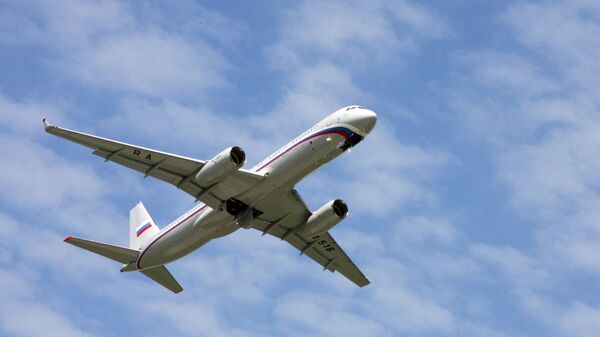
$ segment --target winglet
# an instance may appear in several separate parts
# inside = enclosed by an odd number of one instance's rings
[[[74,237],[70,235],[63,240],[65,242],[67,242],[73,238]]]
[[[46,117],[44,117],[43,120],[43,125],[45,130],[48,130],[49,126],[50,128],[51,126],[48,121]]]

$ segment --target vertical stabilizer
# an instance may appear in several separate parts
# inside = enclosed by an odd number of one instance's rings
[[[142,203],[140,201],[130,212],[130,233],[129,248],[137,250],[147,241],[152,238],[160,232],[160,230]]]

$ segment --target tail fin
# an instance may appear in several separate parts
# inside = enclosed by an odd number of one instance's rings
[[[130,233],[129,248],[137,250],[148,240],[150,239],[160,232],[160,230],[142,203],[140,201],[130,212]]]

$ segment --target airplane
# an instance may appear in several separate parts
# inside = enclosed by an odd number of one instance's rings
[[[140,201],[130,212],[129,229],[129,248],[70,236],[64,238],[65,242],[121,263],[121,272],[138,271],[174,293],[184,290],[165,266],[199,248],[214,239],[228,235],[241,228],[248,229],[253,228],[287,242],[327,270],[340,273],[359,287],[363,287],[371,283],[330,235],[329,230],[343,220],[348,214],[348,205],[341,198],[330,201],[312,213],[294,187],[304,177],[361,142],[373,129],[377,120],[376,112],[353,104],[337,110],[301,134],[250,169],[242,169],[246,158],[244,150],[238,146],[229,147],[209,160],[199,160],[95,136],[51,125],[45,117],[43,123],[46,132],[93,149],[93,154],[110,161],[171,184],[195,198],[195,206],[165,227],[160,229]]]

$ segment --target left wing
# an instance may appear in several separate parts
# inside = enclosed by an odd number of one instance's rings
[[[235,172],[214,188],[209,190],[203,188],[196,184],[194,179],[199,170],[205,165],[206,161],[181,156],[87,134],[51,125],[44,118],[44,127],[46,132],[93,149],[93,153],[107,161],[111,161],[127,167],[144,174],[145,177],[151,176],[171,184],[182,190],[213,208],[218,208],[225,199],[237,196],[246,191],[262,180],[263,176],[259,174],[244,170],[240,170]]]
[[[367,286],[370,282],[333,238],[329,232],[323,234],[305,238],[295,233],[295,229],[306,221],[308,217],[312,214],[295,189],[282,189],[272,195],[255,206],[264,212],[257,221],[253,222],[252,227],[263,232],[263,235],[268,234],[286,241],[300,251],[300,255],[306,255],[331,272],[337,271],[360,287]]]

